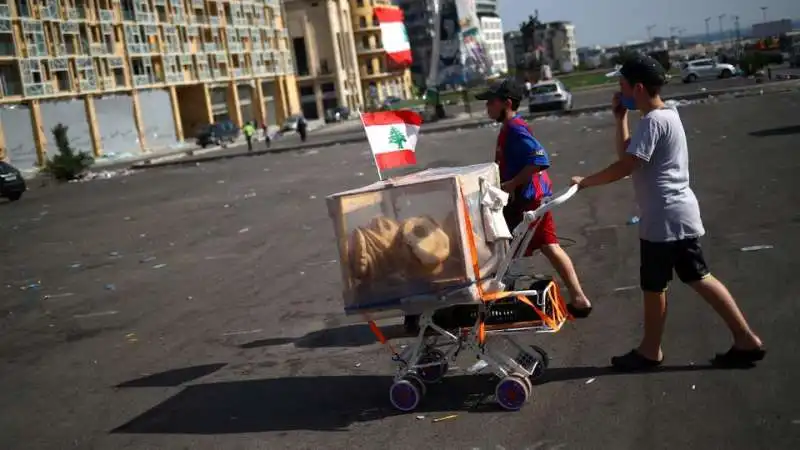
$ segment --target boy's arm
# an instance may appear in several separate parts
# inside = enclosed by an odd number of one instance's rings
[[[641,121],[637,129],[625,151],[621,154],[618,160],[602,170],[585,178],[579,177],[573,177],[572,182],[582,188],[604,185],[612,183],[629,175],[640,165],[649,161],[655,148],[659,134],[659,125],[656,121],[646,119]]]

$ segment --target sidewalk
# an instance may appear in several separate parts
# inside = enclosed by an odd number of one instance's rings
[[[183,150],[146,155],[140,158],[102,166],[107,170],[117,168],[144,169],[176,165],[195,164],[239,157],[264,155],[264,154],[303,150],[366,141],[366,137],[359,123],[357,122],[352,132],[338,131],[332,136],[325,136],[329,133],[318,132],[309,136],[309,142],[300,143],[298,137],[290,135],[280,140],[274,141],[269,149],[263,148],[262,140],[253,147],[257,149],[250,152],[241,144],[222,148],[215,148]],[[786,91],[800,87],[800,80],[786,81],[716,90],[690,93],[668,97],[664,100],[686,101],[740,94],[771,93]],[[493,121],[473,114],[473,117],[459,117],[423,124],[421,132],[426,134],[493,125]],[[528,119],[546,116],[570,115],[596,112],[608,109],[607,103],[575,109],[567,113],[556,111],[549,113],[523,114]]]

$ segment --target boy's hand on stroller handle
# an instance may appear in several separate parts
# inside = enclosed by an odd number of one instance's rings
[[[532,220],[543,215],[547,212],[555,207],[560,205],[572,198],[579,190],[579,185],[574,184],[562,190],[543,200],[541,205],[533,211],[528,211],[525,213],[528,219]]]

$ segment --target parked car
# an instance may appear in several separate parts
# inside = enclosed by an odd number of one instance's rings
[[[281,128],[281,132],[288,132],[297,131],[297,127],[299,122],[302,117],[301,115],[292,115],[287,118]]]
[[[690,61],[681,65],[681,77],[684,83],[694,82],[702,79],[723,78],[729,78],[733,76],[737,73],[735,66],[725,63],[721,63],[714,59],[710,58],[704,58]]]
[[[340,107],[330,108],[325,111],[325,122],[328,123],[338,122],[344,120],[348,120],[350,116],[350,110],[346,107],[338,106]]]
[[[23,194],[27,189],[26,183],[21,173],[18,169],[6,162],[0,160],[0,197],[4,197],[13,202],[19,200]]]
[[[239,137],[241,130],[230,120],[225,120],[202,127],[197,134],[197,144],[203,148],[205,148],[210,145],[222,145],[226,143],[234,143]]]
[[[556,79],[549,80],[540,82],[532,86],[529,96],[529,112],[533,113],[539,111],[555,110],[570,111],[573,105],[573,98],[571,92],[566,88],[562,82]]]

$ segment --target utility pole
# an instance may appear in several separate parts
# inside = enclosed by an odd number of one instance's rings
[[[733,16],[734,20],[735,34],[735,49],[737,57],[740,55],[741,42],[740,24],[739,21],[740,17],[738,15],[734,15],[736,16]]]
[[[767,12],[768,8],[769,7],[765,6],[760,7],[760,8],[762,12],[762,18],[763,22],[766,22],[767,20]]]
[[[711,19],[711,17],[709,17],[704,19],[705,23],[706,39],[706,43],[710,43],[710,28],[709,24]]]
[[[652,41],[652,30],[657,26],[655,25],[648,25],[646,28],[647,31],[648,41]]]
[[[723,42],[724,42],[725,38],[724,34],[723,21],[723,20],[726,16],[726,14],[721,14],[718,16],[720,37],[721,37]]]

